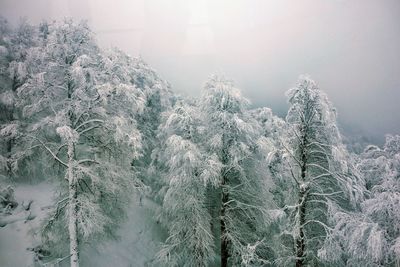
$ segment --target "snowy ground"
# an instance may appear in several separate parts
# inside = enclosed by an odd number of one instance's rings
[[[154,220],[153,212],[151,210],[152,203],[145,200],[143,206],[139,205],[139,200],[135,204],[134,202],[129,210],[127,223],[126,221],[119,231],[120,240],[116,241],[110,241],[100,246],[96,249],[92,248],[87,249],[82,256],[82,260],[83,266],[88,266],[92,267],[101,266],[124,267],[139,267],[150,266],[151,261],[158,249],[157,247],[165,236],[165,234]]]
[[[34,200],[31,206],[31,213],[36,216],[33,220],[25,222],[26,221],[18,221],[0,228],[0,266],[9,267],[18,267],[33,266],[33,258],[34,254],[26,248],[33,247],[37,239],[30,232],[37,227],[46,214],[46,210],[42,210],[41,207],[50,206],[52,194],[52,188],[48,183],[43,183],[38,185],[21,185],[15,188],[15,193],[16,201],[21,204],[22,202],[26,203],[30,200]]]
[[[145,201],[143,206],[139,205],[139,201],[134,201],[129,209],[128,219],[122,226],[119,232],[120,239],[116,241],[109,241],[102,244],[96,248],[89,246],[82,251],[82,266],[95,267],[140,267],[148,266],[157,250],[157,247],[165,236],[159,225],[155,222],[152,210],[154,209],[151,202]],[[31,208],[32,213],[36,216],[33,220],[25,222],[19,221],[0,228],[0,267],[18,267],[33,266],[33,253],[26,249],[34,246],[39,240],[31,233],[45,216],[48,209],[41,209],[50,205],[53,189],[51,185],[46,183],[42,183],[37,185],[20,185],[15,188],[16,199],[18,203],[33,201]]]

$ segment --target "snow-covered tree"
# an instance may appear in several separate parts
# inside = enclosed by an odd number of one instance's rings
[[[160,130],[160,126],[162,122],[162,114],[171,110],[175,100],[175,96],[171,93],[170,88],[168,83],[160,78],[155,71],[148,67],[141,59],[137,59],[134,64],[135,68],[135,81],[142,89],[146,97],[146,101],[143,113],[137,117],[138,123],[138,127],[147,141],[143,144],[143,154],[140,160],[134,162],[134,166],[139,170],[141,180],[153,190],[150,192],[150,196],[156,200],[157,196],[156,195],[162,182],[159,178],[160,174],[160,170],[158,170],[158,165],[159,163],[157,158],[163,141],[159,138]]]
[[[342,204],[350,209],[361,197],[362,193],[345,149],[342,144],[341,137],[336,124],[336,112],[326,96],[310,78],[302,76],[295,87],[287,92],[290,106],[286,119],[286,134],[281,140],[281,149],[269,155],[270,170],[275,179],[275,183],[277,187],[275,199],[278,210],[270,211],[279,214],[279,234],[275,240],[276,264],[284,266],[295,263],[296,266],[301,266],[321,264],[317,254],[327,236],[331,233],[332,228],[328,222],[328,207],[331,203]]]
[[[38,158],[36,162],[52,159],[58,164],[58,171],[54,173],[62,178],[54,210],[43,226],[42,233],[44,245],[57,256],[65,256],[66,251],[64,245],[68,242],[71,266],[79,266],[79,247],[83,241],[113,235],[121,218],[124,217],[124,204],[128,202],[134,179],[134,172],[129,172],[131,159],[139,155],[141,140],[135,119],[130,116],[129,111],[142,109],[144,100],[134,86],[120,82],[112,82],[111,76],[107,74],[99,55],[99,51],[86,24],[82,23],[77,24],[68,19],[61,22],[48,25],[48,34],[42,49],[31,51],[38,60],[40,72],[30,77],[18,90],[19,102],[27,125],[24,135],[24,144],[28,151],[39,150],[47,153],[47,158]],[[124,104],[126,109],[120,110],[115,107]]]
[[[133,115],[137,122],[137,126],[141,133],[145,142],[142,143],[142,152],[139,158],[132,159],[132,165],[138,172],[140,180],[151,190],[147,190],[151,198],[158,193],[163,182],[160,178],[161,173],[158,166],[157,157],[162,151],[161,146],[165,136],[160,136],[160,131],[159,127],[162,121],[161,115],[170,109],[174,98],[167,82],[160,78],[158,74],[152,69],[140,58],[133,58],[117,49],[113,49],[104,52],[102,61],[108,74],[110,79],[132,85],[140,91],[145,101],[143,109],[143,112],[134,114]]]
[[[3,128],[11,121],[10,114],[9,110],[12,109],[14,102],[14,98],[11,92],[11,88],[9,78],[7,74],[8,67],[10,62],[10,50],[9,52],[11,30],[6,19],[0,17],[0,127]],[[0,176],[8,173],[7,155],[9,151],[9,140],[5,140],[6,138],[2,136],[0,144]]]
[[[160,261],[169,266],[207,266],[215,260],[214,238],[211,229],[211,217],[206,204],[206,194],[207,184],[215,182],[221,166],[213,157],[207,158],[199,146],[199,136],[198,129],[199,123],[198,110],[194,107],[181,103],[177,103],[173,111],[169,113],[167,120],[162,126],[162,130],[167,136],[162,156],[165,160],[167,189],[163,201],[163,210],[169,234],[165,244],[158,255]]]
[[[14,159],[19,150],[14,148],[22,131],[21,127],[23,123],[20,119],[19,110],[16,105],[17,99],[16,92],[18,88],[22,86],[31,73],[35,70],[35,63],[29,56],[29,50],[34,49],[39,43],[39,37],[35,27],[29,24],[25,19],[21,20],[17,28],[13,29],[9,27],[6,21],[2,18],[1,23],[1,55],[0,65],[1,73],[0,83],[1,88],[0,93],[0,106],[1,112],[0,125],[2,141],[2,150],[3,161],[6,161],[5,169],[7,176],[15,175],[16,167]]]
[[[40,41],[38,32],[38,28],[28,23],[27,19],[22,19],[19,24],[17,28],[14,30],[10,40],[11,44],[10,49],[10,57],[11,61],[9,65],[9,74],[12,82],[11,87],[13,91],[16,91],[18,87],[20,87],[28,77],[30,72],[29,68],[34,66],[29,66],[28,53],[29,55],[29,49],[36,47]]]
[[[257,125],[247,113],[246,109],[248,102],[233,85],[231,81],[214,75],[205,83],[204,92],[200,103],[203,110],[203,124],[204,128],[203,139],[207,153],[215,154],[222,167],[218,177],[217,187],[209,189],[208,196],[212,202],[211,213],[213,218],[214,232],[217,238],[216,243],[220,246],[221,266],[232,266],[241,264],[248,251],[247,246],[263,240],[262,232],[265,227],[265,218],[264,214],[265,204],[265,189],[260,157],[257,148],[255,134]],[[266,258],[261,244],[254,254],[262,260]]]
[[[28,221],[35,217],[30,203],[16,202],[10,180],[17,182],[23,179],[46,179],[56,184],[54,203],[48,207],[48,213],[38,230],[43,244],[31,249],[37,254],[46,254],[46,258],[38,257],[40,264],[49,265],[69,261],[72,267],[86,262],[80,254],[85,245],[116,237],[116,230],[123,219],[134,189],[146,187],[140,193],[140,202],[144,192],[155,201],[153,218],[165,228],[168,235],[156,256],[157,264],[164,266],[316,266],[400,266],[400,136],[387,135],[383,148],[371,144],[359,155],[349,153],[343,143],[336,121],[336,111],[326,96],[309,77],[301,77],[295,87],[287,92],[290,109],[285,120],[277,118],[268,107],[247,110],[249,103],[232,82],[214,75],[206,83],[200,101],[180,98],[172,93],[168,84],[140,58],[133,58],[118,49],[103,51],[98,47],[88,26],[68,19],[34,26],[23,20],[14,29],[0,16],[0,228],[19,220]],[[353,151],[361,151],[365,141],[353,144]]]
[[[267,160],[270,154],[271,155],[277,156],[275,152],[282,148],[280,144],[281,137],[285,135],[286,126],[284,120],[274,115],[273,114],[271,109],[266,107],[262,108],[258,108],[250,111],[251,116],[255,119],[259,126],[257,135],[258,139],[257,143],[262,151],[262,152]],[[282,175],[282,173],[273,172],[273,176],[267,177],[274,179],[278,184],[281,179],[277,180],[277,176]],[[278,192],[270,192],[273,197],[276,197]],[[269,190],[276,190],[269,185]],[[274,171],[270,167],[270,171]]]
[[[340,245],[336,250],[329,253],[327,259],[330,262],[341,262],[341,266],[398,266],[400,262],[400,151],[400,136],[394,136],[388,135],[383,150],[376,146],[368,146],[361,155],[361,158],[357,166],[367,182],[367,193],[368,197],[360,203],[361,209],[355,212],[345,212],[339,209],[335,210],[331,219],[335,226],[332,237],[327,241],[328,249],[332,249],[333,240],[337,240]]]
[[[285,128],[285,121],[273,114],[272,109],[265,107],[261,108],[258,108],[250,111],[251,116],[259,123],[260,137],[269,138],[271,142],[278,143],[280,135],[282,135]]]
[[[11,38],[12,30],[6,19],[0,16],[0,92],[2,95],[0,105],[1,103],[1,111],[0,122],[7,120],[9,120],[7,111],[6,107],[9,101],[3,100],[3,94],[11,89],[10,81],[8,73],[8,69],[11,59],[11,54],[10,50],[11,44]]]

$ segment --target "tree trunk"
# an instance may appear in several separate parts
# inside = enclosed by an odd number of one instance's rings
[[[306,209],[307,187],[303,184],[301,184],[299,190],[298,205],[299,205],[298,209],[299,217],[299,234],[296,240],[296,262],[295,267],[302,267],[304,264],[305,241],[304,233],[304,229]],[[301,175],[302,183],[304,183],[306,178],[306,165],[307,159],[306,154],[302,146],[302,155],[301,160],[302,164],[301,169]],[[303,139],[307,140],[306,137]]]
[[[221,259],[221,267],[228,267],[229,249],[229,241],[227,237],[226,216],[226,212],[227,204],[229,200],[229,194],[225,187],[229,182],[229,175],[226,167],[224,167],[222,171],[221,192],[221,198],[220,221],[220,231],[221,229],[220,237]],[[230,142],[224,133],[222,138],[223,142],[222,157],[221,161],[224,166],[227,166],[229,161],[228,159],[229,157],[228,149],[230,145]]]
[[[71,267],[79,267],[78,239],[77,218],[78,207],[77,202],[77,183],[76,179],[74,175],[74,168],[73,164],[75,151],[74,150],[74,143],[71,141],[69,141],[68,146],[68,168],[67,173],[68,171],[69,191],[69,220],[68,227],[70,243],[70,252],[71,260],[70,258]]]
[[[228,265],[229,252],[228,249],[228,240],[226,237],[227,232],[225,220],[226,204],[228,201],[229,197],[227,192],[224,192],[224,188],[222,186],[222,194],[220,216],[220,222],[221,232],[220,236],[221,252],[221,267],[227,267]],[[224,183],[225,181],[225,176],[224,178]],[[225,184],[221,185],[224,186],[224,185]]]
[[[302,267],[304,264],[304,257],[305,245],[304,232],[304,228],[303,226],[305,222],[305,214],[306,210],[305,201],[305,193],[304,191],[300,191],[299,196],[299,235],[297,236],[296,245],[296,267]]]
[[[7,172],[10,178],[13,174],[12,159],[11,161],[12,155],[12,150],[14,143],[14,138],[12,138],[7,141]]]
[[[15,137],[11,138],[7,141],[7,148],[6,146],[7,152],[7,172],[10,177],[12,177],[13,173],[12,160],[11,161],[12,155],[12,150],[15,143]],[[8,118],[7,118],[10,122],[14,121],[15,106],[14,103],[12,107],[8,112]]]

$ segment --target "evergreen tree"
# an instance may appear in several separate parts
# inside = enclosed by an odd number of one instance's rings
[[[277,150],[275,154],[269,157],[271,173],[277,181],[279,196],[275,198],[278,209],[278,219],[280,220],[279,235],[276,239],[276,264],[285,266],[294,262],[296,266],[316,265],[322,264],[318,256],[318,251],[323,245],[326,238],[330,235],[332,228],[329,224],[328,206],[334,203],[351,208],[347,203],[355,204],[360,195],[352,168],[347,163],[347,154],[341,142],[341,138],[336,123],[336,112],[324,93],[318,89],[314,81],[306,77],[301,77],[296,87],[287,92],[290,106],[286,119],[286,135],[281,140],[281,150]]]
[[[198,146],[199,139],[198,124],[199,126],[198,109],[178,102],[163,126],[163,132],[168,136],[166,141],[164,150],[167,170],[167,189],[163,201],[163,208],[166,218],[169,235],[163,248],[159,253],[159,257],[167,266],[208,266],[215,258],[214,240],[211,230],[211,218],[205,203],[207,184],[214,183],[219,172],[220,164],[213,158],[207,158]]]
[[[2,142],[2,151],[1,151],[4,167],[4,172],[9,178],[14,177],[19,168],[16,158],[22,152],[18,147],[18,140],[21,136],[23,125],[20,115],[20,111],[16,105],[17,101],[17,89],[21,87],[30,75],[37,71],[35,59],[31,57],[30,51],[34,49],[39,45],[40,41],[37,29],[26,21],[26,19],[21,20],[18,26],[14,29],[9,27],[6,20],[1,21],[1,31],[2,31],[0,44],[2,48],[1,63],[1,74],[0,81],[1,85],[0,96],[1,101],[0,106],[1,112],[0,123]]]
[[[132,158],[132,166],[137,171],[141,185],[148,190],[141,190],[142,194],[146,194],[154,200],[160,200],[157,194],[164,182],[160,179],[161,171],[158,165],[162,163],[157,161],[157,157],[162,152],[160,148],[164,140],[161,136],[159,127],[162,122],[162,114],[169,111],[174,101],[174,97],[167,82],[160,78],[158,74],[152,69],[140,58],[132,58],[116,48],[103,53],[102,61],[108,76],[112,80],[119,81],[134,86],[141,95],[139,99],[144,99],[141,112],[135,112],[131,116],[137,120],[137,127],[143,137],[142,147],[140,157]]]
[[[256,124],[245,111],[249,101],[242,97],[238,89],[234,87],[232,82],[220,77],[214,76],[205,83],[204,91],[201,102],[201,106],[203,110],[204,142],[207,154],[215,154],[222,167],[218,179],[218,188],[210,189],[208,193],[210,198],[214,201],[211,211],[212,217],[216,219],[213,223],[221,258],[221,266],[240,265],[248,253],[247,245],[253,245],[264,238],[262,232],[265,227],[265,187],[261,161],[256,144],[255,133]],[[264,246],[260,245],[255,253],[256,259],[265,260]]]
[[[327,243],[328,249],[332,250],[332,239],[337,241],[340,245],[339,249],[325,256],[329,262],[338,262],[340,258],[345,258],[342,262],[342,266],[398,266],[400,263],[400,209],[400,178],[400,136],[394,136],[388,135],[383,150],[376,146],[368,146],[361,155],[360,160],[357,166],[361,173],[365,178],[367,186],[366,191],[368,197],[360,203],[361,209],[354,212],[345,212],[339,209],[334,210],[332,220],[335,226],[331,239]]]

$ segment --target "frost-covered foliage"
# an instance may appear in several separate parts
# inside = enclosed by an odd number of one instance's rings
[[[357,166],[361,173],[366,178],[368,191],[367,192],[368,197],[360,203],[361,209],[357,212],[347,213],[340,210],[334,210],[332,220],[335,224],[334,232],[331,239],[336,239],[340,245],[338,249],[326,254],[326,258],[331,262],[340,262],[342,266],[398,266],[400,263],[400,207],[400,136],[394,136],[388,135],[383,150],[375,146],[368,146],[360,156],[359,162]]]
[[[284,120],[278,117],[273,114],[271,109],[266,107],[262,108],[258,108],[250,111],[250,115],[255,119],[258,124],[258,131],[257,136],[258,138],[257,143],[266,158],[275,154],[275,151],[280,148],[280,140],[283,136],[285,134],[286,124]]]
[[[117,49],[110,49],[102,53],[100,62],[102,65],[104,77],[106,82],[103,86],[105,91],[120,84],[124,86],[128,85],[135,89],[136,97],[140,105],[140,111],[136,107],[121,109],[121,106],[131,107],[126,101],[115,107],[119,112],[131,113],[128,116],[135,119],[137,129],[141,132],[142,139],[147,141],[141,143],[140,157],[131,158],[132,162],[132,167],[137,170],[139,181],[150,189],[145,192],[151,196],[158,191],[156,184],[160,184],[159,174],[155,169],[158,164],[151,164],[153,160],[152,153],[156,157],[158,149],[161,144],[160,139],[157,135],[157,131],[161,121],[161,114],[170,109],[173,101],[173,96],[168,83],[164,80],[140,58],[132,58],[121,51]]]
[[[270,108],[264,107],[262,108],[258,108],[250,111],[251,116],[257,121],[260,127],[261,133],[260,135],[264,137],[269,138],[273,141],[278,140],[279,138],[282,134],[285,127],[285,121],[282,119],[273,114],[272,110]]]
[[[110,58],[102,54],[93,39],[90,31],[84,23],[76,23],[70,20],[46,24],[42,24],[40,28],[45,38],[35,46],[24,50],[20,57],[25,67],[24,81],[17,86],[15,102],[20,112],[18,124],[11,121],[2,125],[0,135],[14,140],[19,136],[18,148],[14,148],[8,161],[15,170],[24,165],[22,175],[29,175],[28,160],[37,168],[45,165],[49,176],[59,177],[59,190],[54,208],[42,228],[43,246],[55,256],[65,256],[71,253],[71,265],[78,266],[79,262],[78,257],[79,246],[86,241],[114,235],[119,223],[124,217],[124,206],[129,203],[130,195],[135,184],[135,172],[131,170],[131,161],[141,155],[142,142],[141,135],[137,127],[136,116],[142,112],[145,106],[146,98],[142,90],[137,87],[134,80],[122,74],[130,69],[119,62],[119,58]],[[110,67],[123,65],[119,72],[120,76],[116,77]],[[69,242],[70,252],[65,251]],[[121,105],[130,108],[120,109]]]
[[[61,261],[70,262],[71,266],[79,266],[79,255],[85,243],[94,244],[107,238],[114,238],[120,222],[124,219],[134,189],[140,188],[140,205],[149,202],[144,197],[153,199],[154,219],[169,232],[153,262],[163,266],[400,266],[400,137],[388,135],[383,149],[370,144],[360,155],[349,154],[343,143],[336,121],[336,111],[326,96],[309,77],[301,77],[295,87],[287,92],[290,108],[285,120],[276,117],[268,107],[248,111],[249,103],[231,81],[214,75],[206,82],[201,99],[183,99],[173,94],[168,83],[162,79],[141,58],[132,58],[118,49],[103,50],[98,47],[88,26],[68,19],[33,26],[23,19],[15,29],[0,17],[0,227],[16,221],[34,219],[27,206],[15,202],[12,187],[3,185],[27,181],[48,180],[57,185],[53,205],[46,208],[48,215],[39,229],[33,229],[34,234],[41,237],[41,244],[32,250],[50,255],[41,264],[57,264]]]
[[[2,160],[6,163],[0,172],[8,176],[14,176],[19,167],[16,161],[17,154],[19,149],[15,147],[21,135],[21,122],[18,109],[16,105],[16,92],[18,88],[22,86],[32,71],[35,67],[28,55],[28,51],[37,45],[40,41],[36,28],[28,24],[26,20],[21,20],[17,28],[12,30],[5,19],[0,19],[0,87],[0,110],[1,148]]]
[[[153,184],[153,189],[158,188],[156,195],[163,207],[163,215],[160,219],[171,234],[157,257],[169,266],[207,266],[220,262],[224,266],[230,265],[261,266],[267,263],[268,251],[265,237],[267,192],[265,184],[266,170],[262,154],[261,143],[257,139],[257,135],[262,130],[247,110],[248,100],[242,97],[238,89],[233,86],[232,82],[220,77],[214,76],[206,83],[201,101],[197,103],[183,100],[178,101],[172,111],[164,113],[163,122],[158,131],[159,147],[153,151],[153,166],[163,178],[157,184]]]
[[[214,238],[211,229],[211,217],[206,205],[206,194],[207,184],[217,176],[221,166],[217,163],[209,165],[210,161],[199,146],[199,136],[198,129],[199,125],[198,110],[194,107],[178,102],[162,127],[162,131],[168,136],[166,140],[162,158],[165,160],[167,189],[163,201],[163,210],[169,234],[165,244],[158,255],[160,261],[166,266],[206,266],[215,260]]]
[[[1,112],[0,130],[1,140],[0,166],[3,181],[13,177],[21,181],[49,179],[59,184],[54,206],[49,209],[49,216],[41,228],[42,249],[51,251],[53,257],[71,256],[71,265],[79,266],[78,253],[82,244],[87,241],[100,240],[104,237],[114,237],[119,223],[124,217],[126,205],[131,197],[132,189],[143,185],[136,170],[140,169],[144,178],[149,162],[141,159],[149,159],[156,142],[155,131],[158,126],[160,114],[169,108],[172,96],[168,84],[164,81],[140,59],[133,59],[117,49],[105,51],[100,50],[94,40],[91,31],[85,23],[76,23],[69,19],[50,23],[44,22],[37,26],[32,26],[24,19],[16,29],[9,27],[5,19],[1,19],[0,24]],[[67,253],[67,243],[70,247]],[[143,141],[143,137],[150,140]]]
[[[105,72],[111,84],[123,83],[125,84],[129,83],[140,91],[140,99],[141,112],[133,112],[130,116],[136,120],[136,125],[142,136],[146,141],[142,143],[141,155],[137,158],[132,158],[132,165],[138,172],[139,179],[151,190],[146,193],[152,197],[161,189],[157,186],[162,184],[159,178],[160,169],[158,170],[157,156],[160,151],[161,142],[162,138],[158,134],[158,127],[160,126],[162,113],[170,110],[175,98],[169,88],[169,84],[164,80],[140,58],[132,58],[121,51],[117,49],[104,51],[101,61],[104,67]],[[132,112],[131,108],[124,111]],[[120,105],[116,107],[121,111]]]
[[[362,184],[359,180],[346,152],[341,142],[341,137],[336,124],[336,112],[324,93],[318,89],[314,81],[306,77],[301,77],[295,87],[287,92],[290,107],[286,119],[286,127],[284,137],[280,139],[280,143],[277,150],[268,157],[270,171],[276,187],[273,192],[275,202],[279,212],[279,216],[273,216],[278,219],[271,224],[271,230],[275,229],[278,234],[274,239],[275,245],[275,265],[286,266],[294,263],[298,266],[321,264],[317,251],[322,247],[326,238],[330,235],[332,228],[329,224],[328,206],[332,203],[348,208],[355,207],[357,202],[362,196]],[[277,210],[272,210],[273,214],[277,214]]]
[[[251,119],[246,110],[249,103],[234,86],[232,82],[221,77],[213,76],[206,82],[200,104],[203,112],[203,138],[207,154],[215,154],[222,167],[216,181],[212,183],[218,186],[209,189],[208,196],[211,206],[210,211],[213,218],[213,230],[217,237],[217,243],[220,247],[219,251],[221,255],[221,266],[240,265],[244,256],[248,254],[247,244],[253,245],[263,239],[263,232],[265,228],[265,196],[264,175],[256,141],[257,124]],[[266,260],[265,244],[260,244],[255,252],[256,258],[261,262]]]

